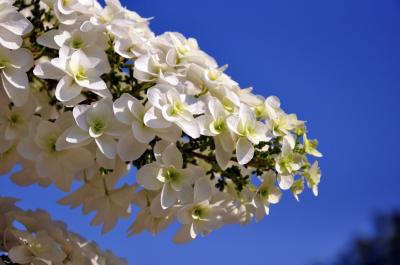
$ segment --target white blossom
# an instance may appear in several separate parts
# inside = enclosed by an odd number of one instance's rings
[[[220,167],[224,169],[227,167],[232,155],[232,153],[235,148],[235,144],[227,123],[228,113],[224,108],[220,101],[214,98],[210,98],[208,102],[208,108],[209,114],[201,116],[197,120],[200,126],[201,134],[211,136],[214,138],[216,157],[218,163]]]
[[[158,85],[149,89],[147,94],[149,101],[153,106],[148,110],[144,117],[146,126],[147,125],[154,128],[162,128],[169,127],[171,122],[180,127],[186,134],[193,138],[198,138],[200,135],[200,127],[193,115],[198,114],[202,114],[204,111],[203,105],[201,101],[197,101],[192,97],[179,92],[174,87],[167,85]]]
[[[257,209],[255,215],[257,221],[261,220],[266,214],[269,214],[269,204],[274,204],[278,203],[281,197],[281,193],[280,189],[275,186],[276,176],[274,172],[270,171],[264,173],[262,177],[263,181],[261,185],[259,186],[255,195],[253,199],[254,204]]]
[[[59,57],[51,60],[51,62],[44,62],[37,65],[34,70],[35,75],[45,79],[55,79],[59,80],[55,92],[56,98],[62,102],[78,102],[83,100],[84,98],[81,94],[82,90],[88,90],[104,98],[109,98],[111,95],[104,81],[100,77],[107,69],[98,57],[88,57],[82,50],[77,50],[70,56],[63,54]]]
[[[121,136],[124,131],[123,126],[114,117],[111,102],[108,100],[101,100],[92,105],[78,105],[73,110],[74,119],[76,124],[67,129],[58,139],[56,145],[56,150],[63,150],[73,148],[80,146],[84,146],[94,141],[99,149],[107,158],[112,159],[116,156],[117,150],[117,144],[116,137]]]
[[[179,210],[178,215],[178,219],[182,226],[174,238],[174,243],[184,243],[196,238],[200,234],[204,235],[219,227],[221,223],[221,212],[219,207],[211,204],[212,193],[210,184],[208,180],[204,178],[200,178],[194,183],[193,202],[186,205]]]
[[[279,202],[284,190],[289,190],[297,201],[306,186],[317,196],[321,173],[317,160],[309,160],[309,156],[322,157],[317,140],[310,139],[305,122],[284,111],[278,97],[256,95],[252,87],[243,88],[228,74],[227,65],[220,65],[200,47],[196,39],[187,37],[177,32],[167,32],[157,35],[149,28],[150,18],[145,18],[121,5],[120,0],[106,0],[104,8],[97,0],[56,0],[24,1],[0,0],[0,175],[8,174],[13,182],[21,186],[38,185],[45,188],[52,184],[67,193],[58,203],[72,208],[81,207],[83,214],[93,214],[92,225],[102,225],[102,233],[110,231],[118,221],[136,215],[128,231],[128,236],[146,231],[156,235],[177,220],[182,226],[173,239],[175,243],[185,243],[228,224],[249,224],[254,220],[259,221],[268,214],[271,205]],[[43,211],[23,211],[14,205],[15,200],[0,198],[0,252],[6,252],[13,262],[39,264],[101,265],[126,263],[75,234],[68,232],[62,223],[55,222]],[[16,219],[27,228],[22,231],[12,223]],[[39,8],[42,13],[40,19],[35,16]]]
[[[15,50],[21,47],[23,41],[22,36],[30,32],[33,28],[33,27],[29,20],[22,15],[22,14],[18,12],[16,7],[12,6],[13,1],[3,0],[0,3],[0,43],[4,48],[11,49]]]
[[[20,142],[17,148],[20,155],[26,159],[35,161],[36,165],[36,169],[38,176],[52,179],[58,188],[68,191],[72,183],[73,177],[82,170],[88,168],[93,162],[93,156],[89,151],[83,148],[76,148],[58,151],[56,148],[56,143],[65,128],[62,127],[62,119],[59,119],[54,123],[47,121],[40,121],[34,129],[34,131]]]
[[[161,190],[161,205],[164,210],[172,206],[178,199],[181,192],[194,182],[194,180],[204,174],[200,168],[193,166],[189,168],[183,168],[183,162],[181,154],[174,144],[171,144],[166,147],[161,156],[160,161],[148,164],[139,169],[136,176],[138,183],[148,190]]]
[[[82,265],[86,264],[95,265],[103,264],[126,265],[126,261],[113,255],[110,251],[103,251],[93,242],[89,241],[74,233],[67,230],[67,226],[62,222],[52,220],[48,213],[42,210],[23,210],[16,206],[17,199],[5,197],[0,197],[0,213],[2,217],[0,220],[0,252],[5,252],[13,263],[24,264],[59,264]]]
[[[260,142],[268,140],[267,133],[267,129],[266,125],[256,120],[256,118],[254,114],[248,106],[242,104],[239,111],[238,115],[231,116],[227,119],[227,123],[229,127],[238,137],[236,144],[236,153],[237,159],[239,164],[246,164],[253,158],[254,152],[254,144],[258,144]]]
[[[18,106],[21,106],[27,102],[29,95],[29,81],[26,72],[32,67],[33,63],[33,58],[31,53],[27,50],[23,48],[15,50],[9,50],[0,46],[0,72],[1,84],[5,92],[12,102]]]

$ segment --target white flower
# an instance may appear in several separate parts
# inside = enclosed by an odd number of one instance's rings
[[[0,126],[4,126],[4,134],[0,136],[2,140],[9,141],[20,139],[25,136],[28,132],[30,123],[34,113],[34,104],[26,104],[19,107],[14,106],[10,108],[7,106],[0,106]]]
[[[256,100],[259,101],[255,103],[254,110],[257,117],[257,118],[262,119],[272,120],[277,119],[279,114],[283,112],[280,108],[280,99],[275,96],[269,96],[268,98],[263,101],[260,99]]]
[[[81,183],[80,187],[58,202],[73,208],[81,206],[83,214],[93,213],[92,225],[103,224],[102,231],[106,232],[113,228],[119,219],[130,217],[132,203],[139,208],[128,233],[132,235],[146,230],[153,234],[159,233],[177,219],[182,226],[174,238],[175,243],[184,243],[211,232],[224,224],[245,224],[260,220],[268,214],[270,204],[278,203],[282,195],[281,190],[290,190],[297,200],[306,183],[316,196],[321,175],[318,163],[308,161],[309,155],[321,157],[316,140],[307,139],[305,122],[297,119],[296,114],[287,114],[281,107],[280,100],[274,96],[265,97],[255,94],[251,87],[243,88],[226,73],[227,65],[219,67],[216,61],[200,48],[196,40],[175,32],[169,32],[156,36],[149,28],[150,19],[144,18],[122,6],[119,0],[105,0],[105,8],[97,0],[38,0],[35,4],[44,12],[35,25],[34,34],[28,35],[33,25],[27,20],[37,15],[31,7],[26,7],[24,1],[0,0],[0,175],[8,174],[13,182],[22,186],[37,184],[45,188],[52,184],[67,192],[75,181]],[[69,233],[63,224],[53,222],[44,211],[23,211],[0,198],[0,231],[0,249],[21,264],[49,264],[98,265],[127,264],[75,234]],[[133,166],[137,177],[125,179]],[[21,232],[17,223],[26,226]]]
[[[303,135],[304,149],[307,154],[310,154],[316,157],[322,157],[322,155],[317,149],[318,144],[318,140],[310,140],[308,139],[306,134]]]
[[[219,68],[205,68],[200,66],[196,64],[190,64],[187,69],[186,76],[187,80],[191,82],[199,88],[203,93],[209,90],[218,90],[220,86],[230,87],[238,84],[223,72],[227,69],[227,64]]]
[[[56,16],[60,22],[67,25],[71,25],[75,23],[78,19],[79,17],[79,13],[84,13],[89,12],[93,7],[94,9],[95,1],[91,0],[54,0],[53,3],[53,9]]]
[[[147,52],[150,48],[148,42],[148,41],[145,37],[141,36],[140,32],[134,28],[130,27],[126,35],[119,38],[115,41],[114,48],[117,53],[123,57],[128,59],[137,58],[147,53]]]
[[[27,102],[29,95],[29,81],[26,72],[32,67],[33,63],[33,57],[31,53],[27,50],[23,48],[16,50],[9,50],[0,46],[0,72],[1,84],[3,88],[7,95],[14,104],[18,106],[21,106]]]
[[[195,98],[179,92],[173,87],[168,85],[156,85],[148,90],[147,94],[149,102],[154,106],[148,110],[144,117],[145,123],[147,126],[155,128],[162,128],[169,127],[169,123],[174,123],[180,127],[186,134],[193,138],[198,138],[200,135],[200,130],[199,125],[193,116],[194,115],[202,114],[204,112],[203,107],[203,102],[195,99]]]
[[[144,117],[146,112],[150,107],[151,105],[143,106],[141,102],[129,94],[124,94],[114,102],[113,107],[116,118],[122,123],[130,127],[126,134],[119,139],[118,144],[118,153],[121,158],[126,161],[130,161],[135,160],[140,157],[147,148],[149,142],[153,140],[157,136],[168,141],[173,142],[177,141],[180,136],[181,132],[179,128],[172,125],[166,128],[153,129],[147,126],[144,122]]]
[[[106,7],[102,8],[101,7],[94,9],[89,20],[85,21],[81,28],[84,32],[90,30],[94,28],[98,28],[99,30],[106,29],[112,33],[116,34],[124,32],[124,28],[135,26],[141,28],[146,27],[148,23],[147,20],[141,17],[135,12],[128,10],[122,6],[119,0],[105,0]]]
[[[72,28],[69,26],[61,25],[59,29],[50,30],[41,35],[37,40],[38,43],[43,46],[59,50],[60,57],[69,57],[76,51],[81,50],[88,58],[97,58],[98,64],[94,67],[101,73],[106,73],[110,71],[110,67],[108,61],[105,51],[107,47],[107,40],[104,32],[92,30],[90,31],[84,32],[77,28]]]
[[[166,209],[162,209],[160,195],[159,191],[154,191],[143,189],[136,193],[134,198],[134,202],[138,207],[142,209],[138,214],[136,219],[134,223],[130,226],[129,231],[129,235],[134,235],[142,232],[145,230],[149,231],[153,235],[157,234],[163,230],[175,220],[176,214],[178,207],[171,207]]]
[[[21,170],[20,170],[16,172],[11,175],[11,180],[16,184],[24,187],[29,186],[35,184],[37,184],[42,187],[48,187],[53,181],[49,178],[42,177],[38,176],[36,169],[36,164],[34,161],[26,160],[21,157],[20,157],[18,162],[21,166]]]
[[[268,127],[261,122],[257,121],[255,115],[247,105],[242,104],[239,111],[239,115],[235,115],[228,117],[227,122],[229,127],[238,137],[236,144],[236,152],[237,160],[239,164],[246,164],[253,158],[254,152],[254,146],[260,142],[264,141],[268,141],[267,132]]]
[[[175,243],[185,243],[196,238],[200,234],[204,235],[221,225],[221,212],[218,207],[210,203],[212,194],[209,181],[204,177],[197,180],[194,185],[193,202],[182,207],[178,213],[178,219],[182,226],[173,239]]]
[[[150,207],[145,207],[147,208],[142,208],[138,214],[136,215],[134,223],[130,226],[128,235],[132,236],[133,235],[138,234],[144,231],[144,230],[148,230],[152,235],[155,235],[159,233],[170,225],[174,220],[172,216],[162,217],[153,217],[150,212]]]
[[[321,174],[321,173],[320,169],[318,165],[318,161],[315,161],[309,169],[305,172],[304,173],[305,179],[306,177],[308,187],[311,188],[315,196],[319,195],[318,194],[318,186],[320,182]]]
[[[278,203],[282,195],[280,190],[275,186],[276,178],[276,174],[272,171],[268,171],[262,175],[263,180],[262,184],[258,188],[256,194],[253,199],[253,202],[256,208],[255,216],[257,221],[261,220],[264,216],[269,214],[269,204],[274,204]]]
[[[82,31],[78,28],[64,25],[60,25],[59,29],[54,29],[46,32],[41,35],[37,40],[38,43],[43,46],[58,50],[61,49],[60,54],[71,55],[75,51],[80,50],[84,51],[87,56],[91,57],[97,57],[102,56],[101,61],[108,61],[104,52],[107,46],[107,40],[104,32],[98,31],[93,30],[85,32]]]
[[[157,52],[159,53],[145,54],[136,59],[134,63],[134,77],[138,80],[142,82],[155,82],[169,84],[174,86],[178,84],[179,80],[176,76],[175,70],[168,65],[165,60],[165,56],[162,52]]]
[[[117,143],[115,138],[122,135],[125,131],[122,125],[114,118],[111,101],[107,100],[103,100],[97,102],[92,105],[78,105],[72,110],[76,125],[74,125],[65,131],[59,138],[56,144],[56,150],[63,150],[86,145],[94,141],[101,152],[103,154],[110,159],[114,159],[117,152]]]
[[[47,262],[51,263],[55,263],[62,262],[66,258],[66,254],[59,248],[53,238],[48,235],[46,231],[40,231],[34,235],[27,232],[21,232],[15,232],[17,237],[20,241],[21,245],[13,247],[9,251],[9,256],[12,261],[17,263],[26,264],[39,264]]]
[[[297,180],[295,180],[290,188],[291,191],[296,200],[299,201],[299,196],[304,190],[304,177],[302,177]]]
[[[226,111],[220,102],[215,98],[210,98],[208,102],[208,108],[209,114],[201,116],[196,120],[199,122],[201,133],[203,135],[211,136],[214,138],[216,159],[219,165],[222,169],[226,168],[231,158],[235,145],[230,131],[227,124],[227,119],[228,115]]]
[[[23,210],[15,206],[17,199],[5,197],[0,197],[0,213],[2,217],[0,223],[1,247],[1,251],[6,253],[13,263],[42,265],[45,264],[59,264],[80,265],[89,264],[98,265],[102,264],[119,265],[127,265],[126,261],[116,257],[109,251],[102,251],[94,242],[90,242],[78,235],[67,230],[66,224],[60,221],[53,221],[47,212],[40,210]],[[0,264],[3,264],[0,260]]]
[[[187,65],[191,63],[195,63],[204,67],[209,68],[216,68],[217,65],[214,59],[201,50],[199,48],[197,41],[193,38],[186,39],[182,34],[175,32],[167,32],[154,40],[154,44],[164,50],[168,64],[173,67],[177,67]]]
[[[98,225],[103,223],[102,233],[105,233],[111,230],[116,224],[119,218],[129,218],[131,214],[131,202],[134,191],[133,187],[126,184],[123,187],[115,189],[110,189],[107,187],[104,188],[104,193],[97,191],[88,203],[87,206],[87,211],[95,211],[96,214],[91,223],[93,225]]]
[[[53,180],[57,187],[65,191],[69,190],[74,176],[79,172],[89,167],[93,162],[93,156],[89,151],[83,148],[76,148],[59,151],[56,148],[56,144],[57,140],[63,132],[62,126],[60,126],[63,121],[59,118],[55,123],[43,120],[41,120],[35,129],[35,132],[22,140],[19,144],[17,149],[20,155],[26,159],[35,161],[37,174],[41,177],[49,178]]]
[[[304,122],[298,120],[296,115],[294,114],[289,114],[289,115],[283,112],[275,112],[275,114],[270,116],[270,120],[269,121],[271,124],[272,130],[274,135],[277,136],[284,136],[288,134],[296,128],[299,127],[304,126]]]
[[[275,168],[279,174],[278,177],[278,181],[280,188],[285,190],[290,188],[294,182],[294,178],[293,174],[300,169],[304,162],[304,157],[301,155],[292,151],[291,144],[284,137],[281,150],[281,154],[277,157],[276,162]]]
[[[11,49],[17,49],[21,47],[22,43],[22,36],[30,32],[33,28],[33,27],[29,20],[25,18],[22,14],[18,12],[16,7],[12,6],[14,1],[0,1],[0,44],[6,48]]]
[[[59,80],[55,92],[56,98],[62,102],[67,103],[78,99],[78,102],[84,99],[81,94],[81,91],[85,89],[94,93],[104,98],[110,98],[111,95],[104,81],[100,77],[106,70],[103,62],[98,57],[88,57],[82,50],[76,50],[70,57],[63,53],[59,58],[52,59],[50,63],[48,62],[39,63],[34,70],[34,74],[40,78],[49,79],[55,79]]]
[[[183,161],[181,153],[174,144],[169,144],[162,153],[161,158],[159,162],[155,162],[145,165],[139,169],[136,176],[138,183],[142,185],[145,189],[152,190],[158,190],[162,189],[161,194],[161,205],[164,210],[174,205],[178,199],[179,193],[185,189],[188,189],[195,179],[196,177],[200,177],[204,172],[198,167],[194,166],[186,168],[183,168]]]
[[[119,218],[128,218],[131,213],[131,203],[135,194],[134,187],[126,184],[119,188],[113,188],[113,184],[112,175],[103,176],[97,175],[90,179],[86,179],[85,183],[81,188],[65,197],[58,202],[64,205],[69,205],[73,208],[83,204],[83,211],[85,215],[91,212],[96,213],[91,223],[93,225],[98,225],[103,224],[102,233],[105,233],[111,230],[116,224]]]
[[[209,89],[210,94],[215,97],[218,98],[221,103],[228,112],[233,113],[240,108],[240,106],[244,103],[241,103],[240,98],[236,92],[228,88],[229,87],[221,86],[223,87],[218,87],[214,89]]]

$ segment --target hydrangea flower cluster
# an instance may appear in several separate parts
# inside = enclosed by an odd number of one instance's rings
[[[85,265],[127,265],[126,261],[115,256],[109,251],[102,251],[95,243],[88,241],[80,236],[67,230],[67,226],[63,222],[52,220],[49,214],[43,210],[27,211],[21,209],[14,204],[19,200],[13,198],[5,197],[0,197],[0,214],[2,217],[0,221],[0,252],[9,254],[0,256],[0,265],[11,264],[33,264],[37,265],[54,264]]]
[[[183,243],[210,232],[226,224],[236,223],[245,224],[254,219],[260,220],[269,213],[270,205],[278,203],[284,190],[290,190],[297,200],[306,184],[317,196],[321,173],[317,161],[309,162],[309,156],[320,157],[316,141],[308,138],[305,122],[297,119],[296,114],[287,114],[281,107],[280,100],[274,96],[265,97],[253,94],[251,88],[242,89],[211,56],[201,50],[196,40],[175,32],[156,35],[149,28],[149,20],[125,8],[116,0],[107,0],[105,7],[92,0],[0,0],[0,101],[0,174],[7,174],[19,163],[20,171],[11,174],[12,181],[23,186],[38,184],[45,187],[53,184],[65,192],[70,192],[73,181],[80,181],[81,185],[58,202],[73,207],[82,206],[84,215],[95,211],[93,225],[103,225],[103,233],[112,229],[120,218],[130,218],[132,205],[140,209],[128,234],[134,234],[147,230],[155,235],[176,220],[182,225],[173,240],[177,243]],[[128,175],[131,169],[137,170],[136,176]]]

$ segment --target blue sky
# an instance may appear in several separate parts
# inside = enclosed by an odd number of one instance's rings
[[[281,98],[284,110],[297,113],[300,118],[307,120],[311,137],[318,137],[324,157],[320,162],[323,172],[319,198],[314,198],[309,191],[305,192],[298,204],[288,192],[280,203],[272,208],[270,216],[259,223],[246,226],[229,226],[185,246],[177,246],[170,242],[177,225],[156,237],[146,234],[126,239],[125,230],[133,220],[120,222],[117,228],[104,236],[100,236],[100,228],[88,226],[90,218],[81,216],[78,210],[70,210],[54,202],[63,195],[55,189],[25,188],[14,187],[5,176],[0,178],[0,194],[20,197],[24,200],[20,205],[31,208],[40,207],[53,212],[55,217],[68,223],[70,229],[99,242],[102,247],[109,248],[119,255],[127,258],[131,264],[210,264],[279,264],[306,265],[317,260],[325,261],[343,249],[353,236],[370,231],[370,220],[374,213],[400,207],[399,174],[398,166],[399,162],[400,111],[398,102],[400,95],[400,0],[339,0],[331,1],[309,0],[266,0],[228,1],[204,0],[200,1],[166,0],[124,0],[123,4],[145,16],[155,18],[152,22],[152,29],[158,33],[165,31],[178,31],[197,38],[201,47],[216,58],[220,64],[229,64],[228,73],[244,87],[253,86],[258,94],[275,95]]]

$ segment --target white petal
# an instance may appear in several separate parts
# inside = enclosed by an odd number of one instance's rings
[[[200,137],[200,128],[196,120],[189,121],[183,120],[185,119],[180,119],[176,124],[188,135],[192,138],[195,139],[199,137]]]
[[[32,259],[34,255],[32,254],[26,246],[20,245],[22,246],[17,246],[13,247],[10,249],[8,254],[11,260],[16,263],[24,264],[28,264]]]
[[[105,156],[98,148],[95,155],[96,163],[96,164],[101,167],[108,169],[112,169],[116,167],[116,165],[117,159],[110,159]]]
[[[202,177],[195,182],[194,189],[194,203],[198,203],[206,200],[210,200],[212,194],[211,187],[210,183],[206,177]]]
[[[6,79],[14,86],[20,89],[28,89],[29,87],[29,81],[27,75],[23,70],[10,68],[7,68],[3,70],[3,74]]]
[[[228,117],[226,121],[229,128],[229,129],[237,134],[239,134],[238,130],[238,126],[240,122],[240,118],[236,116],[232,116]]]
[[[221,145],[226,152],[231,152],[234,150],[235,146],[235,144],[231,134],[228,132],[223,132],[217,136],[216,137],[217,140]]]
[[[139,124],[138,122],[134,122],[133,124],[132,122],[132,132],[136,139],[143,143],[148,143],[152,140],[154,139],[155,135],[153,130],[147,127],[143,124]]]
[[[221,141],[217,139],[219,138],[215,138],[215,153],[217,162],[221,169],[226,169],[231,159],[232,155],[232,151],[229,152],[225,151],[220,142]]]
[[[87,80],[78,81],[77,83],[83,87],[85,87],[89,89],[94,90],[93,92],[95,93],[99,93],[99,91],[108,90],[107,87],[106,83],[99,77],[95,77],[97,78],[85,79]]]
[[[246,164],[253,158],[254,152],[254,147],[252,143],[246,138],[242,137],[240,137],[236,145],[236,154],[238,163],[242,165]]]
[[[195,222],[194,221],[191,225],[190,230],[190,234],[193,239],[197,237],[197,236],[200,232]]]
[[[171,143],[163,152],[162,157],[162,161],[165,166],[169,166],[172,165],[179,169],[182,168],[183,164],[183,160],[181,152],[179,150],[174,143]]]
[[[144,187],[149,190],[158,190],[164,185],[157,178],[161,169],[160,168],[156,163],[151,163],[146,165],[145,165],[139,169],[136,175],[137,182]]]
[[[11,65],[12,67],[17,68],[25,72],[26,72],[32,68],[33,64],[33,56],[31,52],[24,48],[20,48],[20,49],[14,51],[13,50],[11,54],[12,58]]]
[[[9,49],[18,49],[22,44],[22,38],[19,36],[15,34],[14,34],[7,30],[1,27],[0,28],[0,44]]]
[[[83,148],[75,148],[67,151],[68,157],[68,161],[73,167],[73,169],[79,171],[90,167],[94,160],[92,153],[90,153],[87,149]]]
[[[85,105],[81,104],[83,105],[78,105],[74,107],[73,112],[73,116],[75,120],[75,121],[81,130],[87,131],[89,130],[89,126],[86,115],[88,110],[90,109],[90,105]]]
[[[279,174],[278,177],[278,181],[279,187],[283,190],[284,190],[291,189],[289,188],[293,185],[294,179],[294,177],[293,176],[289,174],[290,175],[283,175]]]
[[[272,187],[268,196],[268,202],[272,203],[270,204],[275,204],[279,202],[281,198],[282,194],[280,190],[274,186],[275,187]]]
[[[159,109],[161,109],[163,105],[163,102],[165,102],[165,97],[159,89],[155,88],[150,88],[147,93],[147,96],[150,103],[155,107]]]
[[[145,114],[143,120],[143,121],[146,125],[146,126],[157,129],[162,128],[166,128],[170,126],[172,124],[171,123],[165,120],[162,115],[161,111],[157,110],[155,107],[151,107]]]
[[[17,106],[22,106],[27,102],[29,95],[29,89],[22,89],[18,88],[13,85],[7,80],[3,74],[0,74],[0,75],[2,82],[3,87],[7,95],[13,103]]]
[[[74,144],[80,144],[85,143],[85,144],[89,143],[86,141],[90,140],[90,138],[89,134],[81,129],[77,126],[73,126],[68,129],[65,132],[65,140],[69,143]],[[63,134],[59,137],[60,140],[64,134]],[[57,141],[57,151],[58,149],[58,139]]]
[[[162,154],[166,148],[170,145],[170,142],[163,140],[159,141],[158,140],[154,146],[153,151],[153,152],[155,156],[157,162],[162,163]]]
[[[76,84],[72,78],[70,76],[66,75],[61,79],[57,85],[55,92],[56,98],[61,101],[64,102],[69,101],[75,98],[81,93],[82,87]]]
[[[102,135],[102,136],[95,138],[95,141],[100,150],[106,157],[110,159],[114,159],[116,155],[116,142],[113,137],[105,134]]]
[[[190,205],[186,205],[178,211],[178,213],[177,217],[178,221],[182,224],[191,224],[193,221],[192,214],[191,216],[191,211],[193,207],[193,206],[191,203]]]
[[[33,29],[33,26],[29,20],[25,18],[22,14],[17,12],[12,12],[14,13],[7,15],[7,20],[3,21],[0,22],[0,26],[15,34],[20,36],[24,35],[29,32]]]
[[[45,79],[54,79],[58,80],[62,78],[65,74],[65,72],[64,72],[49,62],[44,62],[36,65],[33,71],[34,74],[38,77]]]
[[[113,110],[116,117],[119,121],[127,125],[131,124],[133,120],[132,114],[129,109],[128,107],[128,103],[133,97],[130,95],[126,93],[125,92],[122,96],[115,100],[113,104]]]
[[[153,216],[158,218],[163,217],[168,213],[168,210],[162,208],[161,203],[161,193],[159,193],[151,202],[150,211],[152,215]]]
[[[177,126],[175,125],[171,125],[171,126],[167,128],[157,129],[156,131],[156,135],[165,140],[171,142],[175,142],[180,138],[182,134],[182,130]]]
[[[33,140],[28,137],[23,139],[22,139],[17,146],[17,150],[20,155],[24,158],[28,160],[33,160],[33,161],[37,158],[37,154],[39,154],[41,150],[38,147],[34,142]]]
[[[204,103],[201,101],[197,101],[197,102],[190,105],[188,105],[188,110],[193,114],[198,114],[196,115],[204,113]]]
[[[208,104],[208,107],[214,119],[216,119],[222,116],[225,116],[225,111],[223,106],[220,101],[216,98],[211,98]]]
[[[181,244],[186,243],[192,240],[193,240],[190,233],[191,225],[182,225],[181,229],[180,229],[174,237],[173,240],[173,242],[177,244]]]
[[[148,145],[138,142],[135,138],[131,133],[127,133],[127,134],[121,137],[118,142],[117,146],[117,150],[118,154],[122,160],[127,161],[133,161],[139,158],[146,150]]]
[[[60,34],[58,30],[51,30],[44,33],[36,39],[37,43],[43,46],[54,49],[59,49],[59,47],[55,42],[54,37],[56,34]]]
[[[175,204],[177,198],[175,192],[169,184],[164,184],[162,189],[161,196],[161,205],[163,209],[165,209],[169,208]]]

